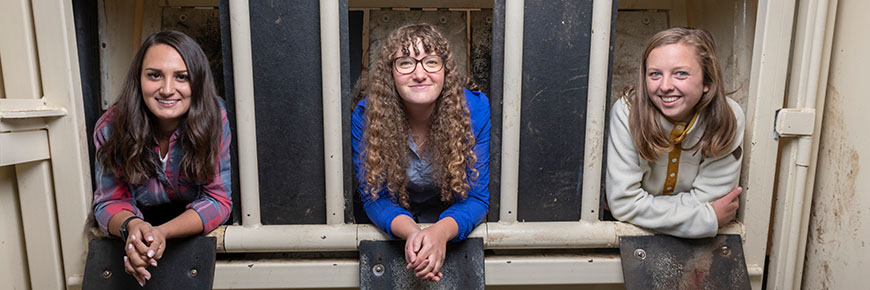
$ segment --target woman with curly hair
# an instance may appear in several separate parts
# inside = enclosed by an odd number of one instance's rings
[[[450,240],[463,240],[485,218],[488,208],[490,114],[488,97],[479,92],[473,92],[463,88],[465,77],[456,67],[447,39],[430,24],[402,26],[391,33],[379,51],[374,68],[360,84],[364,88],[358,95],[352,117],[352,145],[354,166],[365,211],[372,222],[393,238],[406,239],[405,254],[408,269],[412,269],[418,278],[428,281],[439,281],[443,276],[440,270],[445,257],[446,242]],[[434,223],[423,230],[418,223]]]
[[[94,141],[97,151],[94,164],[96,184],[93,202],[95,219],[103,231],[124,240],[124,270],[142,285],[153,278],[146,267],[156,267],[166,248],[166,239],[208,233],[228,219],[231,210],[230,159],[230,130],[223,104],[216,91],[206,56],[194,40],[179,31],[162,31],[150,35],[140,47],[130,66],[123,88],[115,104],[108,109],[96,123]]]

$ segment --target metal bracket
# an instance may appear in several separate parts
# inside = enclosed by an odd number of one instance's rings
[[[794,109],[784,108],[776,111],[775,120],[774,131],[776,139],[783,137],[795,137],[812,135],[814,131],[815,119],[815,109],[809,108]]]

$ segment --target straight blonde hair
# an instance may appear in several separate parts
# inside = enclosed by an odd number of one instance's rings
[[[680,28],[671,28],[657,33],[650,39],[642,57],[636,86],[628,88],[623,92],[630,109],[629,118],[629,126],[633,141],[641,157],[649,161],[656,161],[658,153],[669,152],[677,145],[672,142],[660,123],[660,118],[662,114],[650,99],[645,81],[647,72],[646,65],[649,55],[653,49],[670,44],[684,43],[694,48],[703,72],[703,84],[710,89],[703,94],[695,109],[704,120],[706,126],[701,140],[690,148],[686,148],[682,150],[700,150],[703,155],[717,157],[725,154],[732,147],[736,135],[737,125],[736,117],[727,102],[726,95],[724,91],[721,66],[715,50],[716,44],[711,34],[704,29]]]

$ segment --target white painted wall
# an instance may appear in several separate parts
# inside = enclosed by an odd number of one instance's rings
[[[861,0],[840,0],[837,13],[826,99],[810,224],[802,289],[866,289],[866,270],[870,263],[870,251],[867,247],[870,240],[870,195],[866,194],[870,189],[870,155],[870,132],[867,128],[868,116],[866,109],[870,106],[870,99],[867,95],[865,70],[870,64],[870,37],[867,37],[866,28],[870,23],[866,14],[870,9],[870,2]]]

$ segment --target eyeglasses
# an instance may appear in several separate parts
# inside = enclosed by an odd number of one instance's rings
[[[422,67],[426,72],[433,73],[440,71],[443,67],[444,63],[444,56],[440,55],[429,55],[419,60],[409,56],[396,57],[393,62],[394,68],[399,74],[409,74],[415,71],[418,63],[422,63]]]

